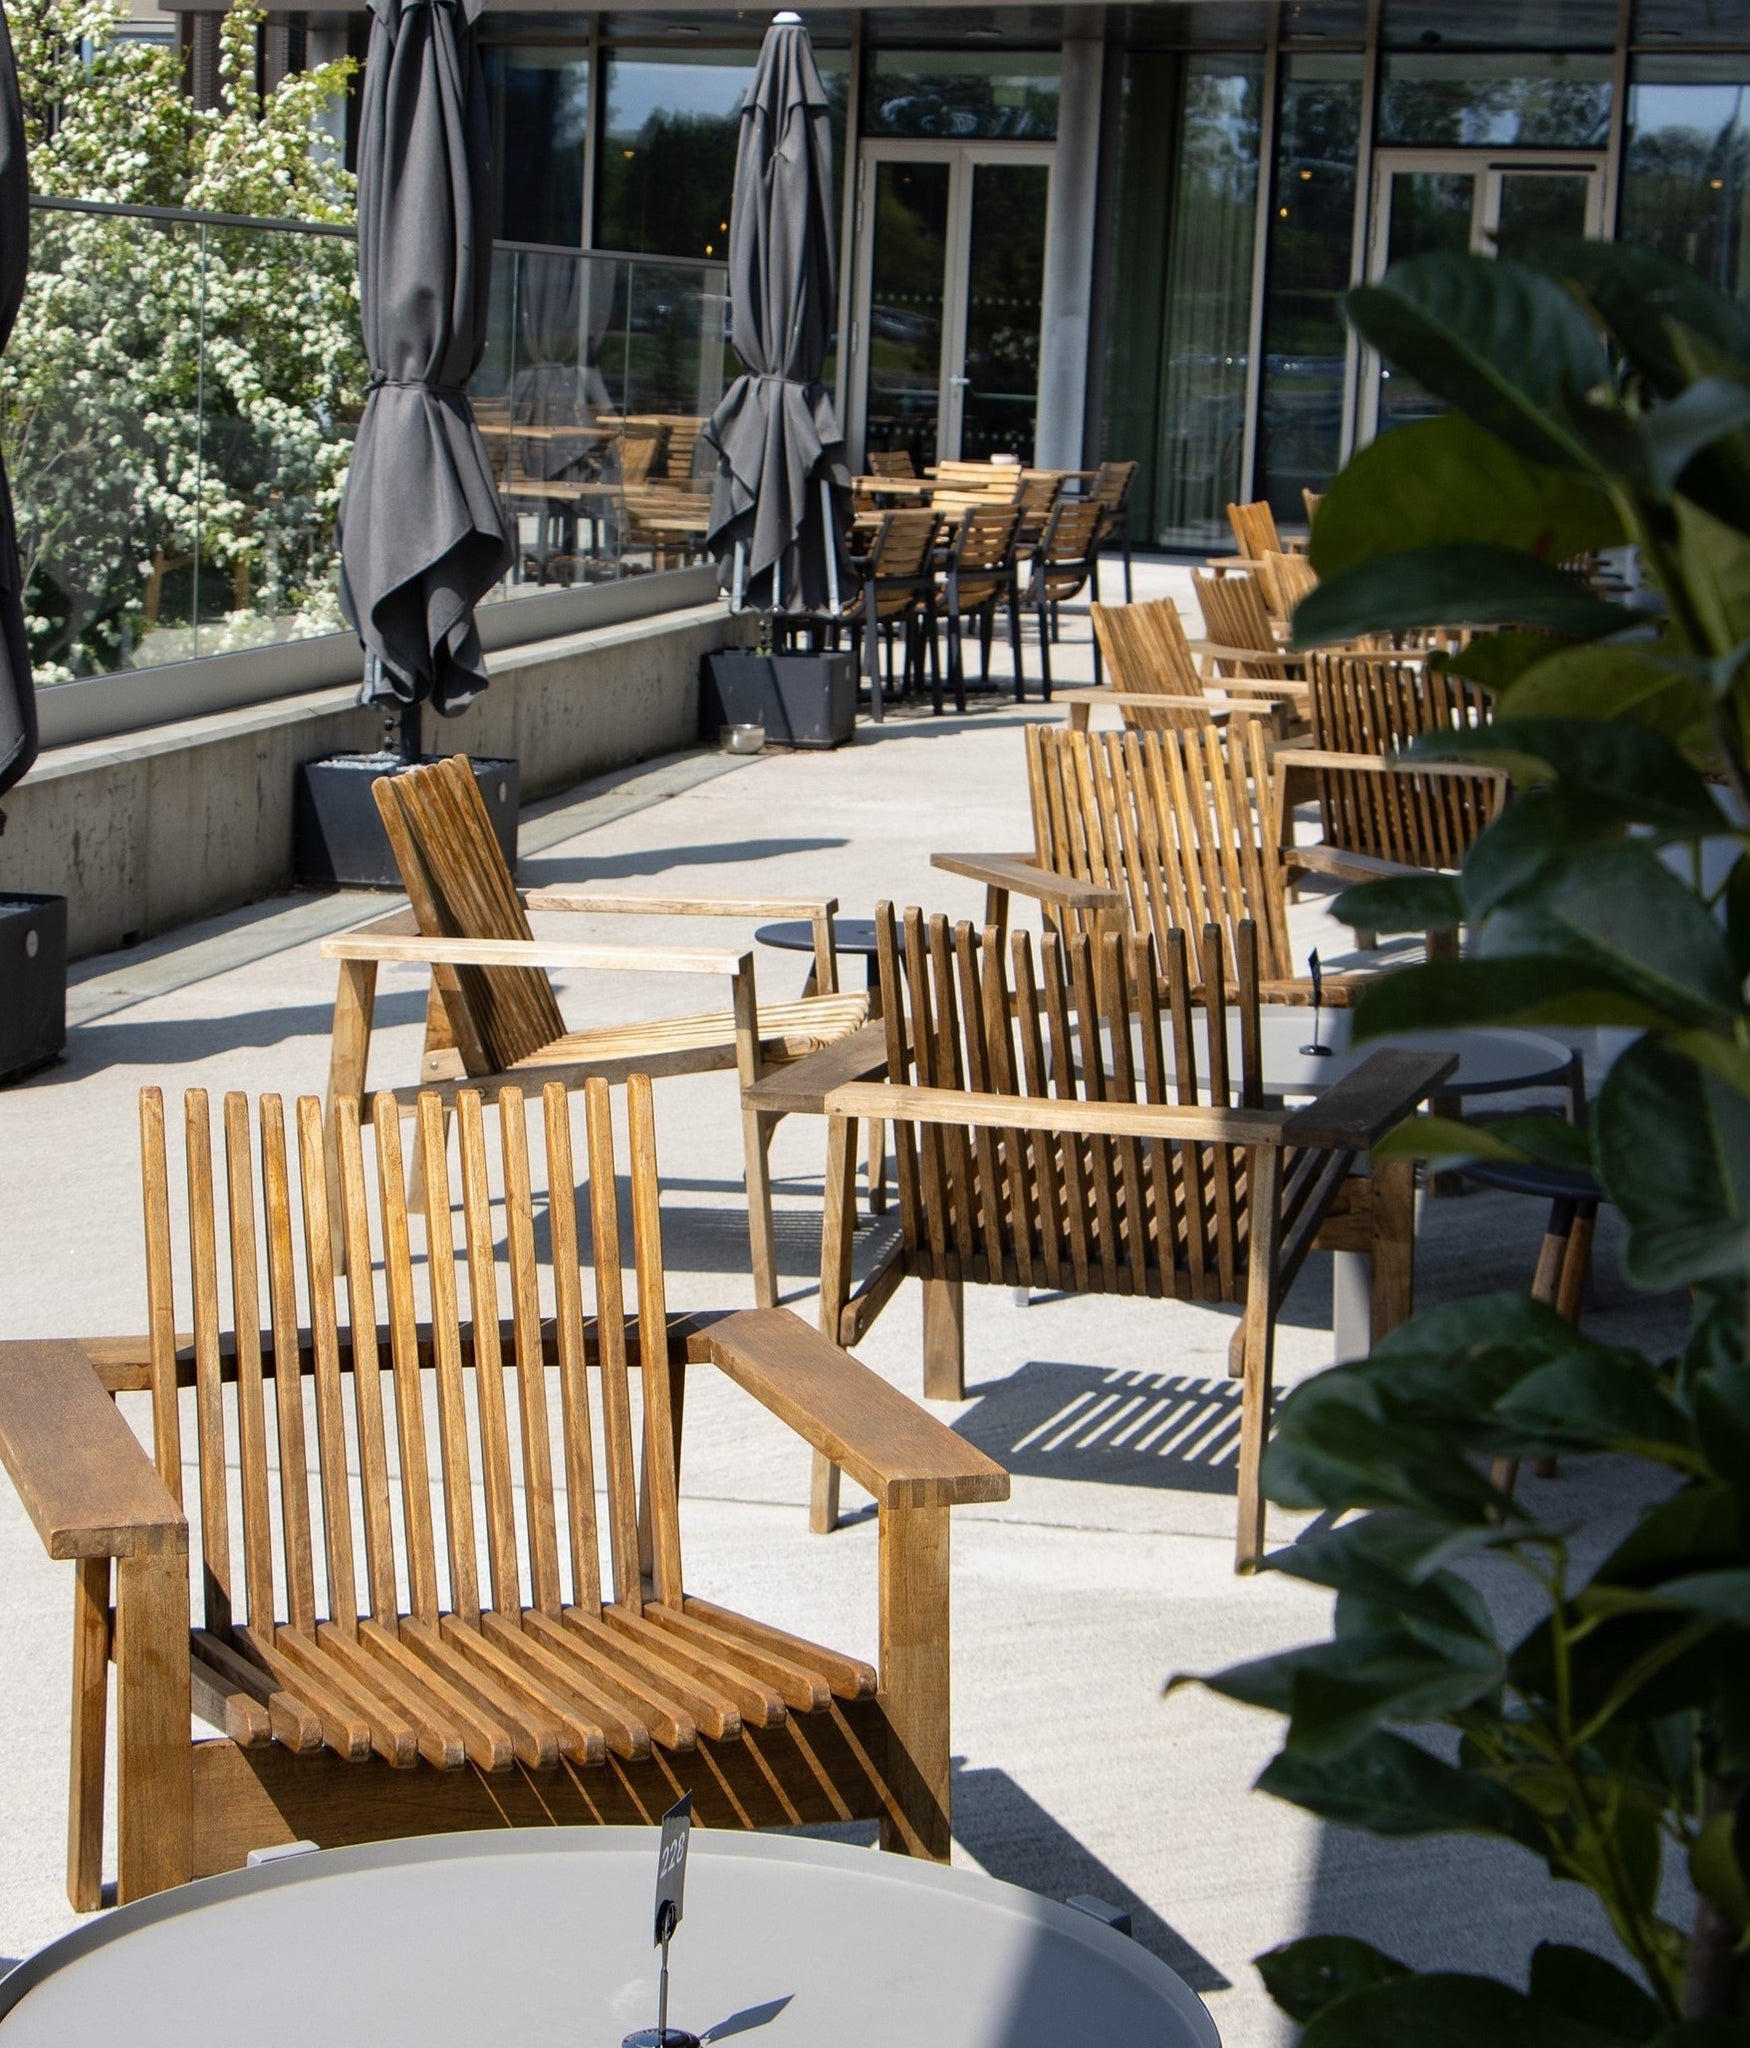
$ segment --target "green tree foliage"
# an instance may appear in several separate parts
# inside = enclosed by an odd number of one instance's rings
[[[1450,408],[1363,450],[1331,489],[1312,536],[1322,583],[1295,615],[1300,645],[1376,629],[1465,619],[1499,627],[1451,659],[1497,694],[1492,727],[1417,742],[1416,755],[1485,761],[1508,772],[1516,794],[1455,876],[1363,885],[1339,899],[1338,913],[1368,930],[1464,925],[1466,956],[1387,977],[1358,1006],[1357,1036],[1432,1023],[1626,1025],[1634,1036],[1605,1076],[1587,1132],[1525,1118],[1477,1133],[1417,1123],[1387,1142],[1426,1156],[1486,1152],[1589,1166],[1626,1222],[1630,1281],[1690,1291],[1692,1328],[1679,1356],[1657,1360],[1596,1342],[1529,1299],[1486,1296],[1416,1316],[1367,1359],[1319,1375],[1286,1401],[1264,1471],[1271,1499],[1345,1517],[1269,1562],[1336,1593],[1334,1640],[1221,1672],[1214,1689],[1287,1716],[1285,1740],[1261,1785],[1324,1818],[1393,1836],[1469,1832],[1513,1842],[1599,1897],[1622,1944],[1621,1965],[1546,1943],[1522,1988],[1471,1975],[1420,1976],[1360,1942],[1315,1936],[1259,1960],[1269,1988],[1315,2048],[1396,2042],[1743,2048],[1750,2032],[1750,1389],[1745,1312],[1750,1242],[1750,309],[1645,249],[1552,244],[1527,262],[1418,258],[1349,298],[1360,333]],[[1579,1569],[1570,1528],[1539,1522],[1496,1480],[1497,1460],[1624,1457],[1657,1469],[1651,1505],[1600,1565]],[[1599,603],[1561,563],[1624,538],[1635,543],[1658,596],[1652,614]],[[1485,1552],[1520,1570],[1535,1590],[1539,1618],[1521,1639],[1505,1642],[1462,1567]],[[1681,1858],[1697,1904],[1673,1917],[1665,1865]]]
[[[29,627],[39,683],[336,625],[334,521],[365,377],[350,239],[37,209],[33,214],[32,276],[0,374],[0,424],[18,512]],[[33,192],[54,197],[351,225],[353,184],[320,120],[346,89],[346,62],[290,76],[270,95],[256,89],[257,7],[234,5],[221,26],[222,109],[196,110],[183,91],[178,52],[120,34],[123,13],[108,0],[26,0],[9,10],[27,122]]]

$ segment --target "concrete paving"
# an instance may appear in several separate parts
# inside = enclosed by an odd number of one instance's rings
[[[1421,1965],[1519,1972],[1534,1941],[1552,1934],[1610,1945],[1599,1919],[1515,1852],[1473,1843],[1389,1843],[1325,1828],[1247,1788],[1272,1751],[1274,1722],[1193,1691],[1160,1698],[1164,1678],[1317,1637],[1328,1621],[1322,1596],[1281,1576],[1232,1576],[1234,1406],[1224,1367],[1230,1315],[1190,1306],[968,1293],[969,1399],[937,1411],[1012,1467],[1013,1499],[955,1518],[955,1859],[1057,1897],[1090,1891],[1132,1911],[1138,1936],[1205,1996],[1230,2048],[1271,2048],[1293,2034],[1264,1996],[1250,1958],[1306,1929],[1358,1933]],[[144,1326],[134,1104],[141,1083],[315,1093],[324,1079],[334,971],[317,954],[321,935],[381,907],[370,899],[290,896],[78,969],[66,1062],[0,1096],[0,1331],[9,1336],[118,1332]],[[556,799],[525,820],[523,880],[706,894],[833,892],[851,914],[883,898],[976,917],[978,891],[929,868],[934,848],[1009,850],[1029,842],[1020,727],[1041,713],[1035,693],[1023,711],[1001,696],[941,720],[904,710],[833,755],[681,756]],[[849,1650],[873,1653],[876,1527],[867,1514],[827,1540],[806,1531],[807,1453],[733,1388],[693,1375],[682,1502],[689,1579],[699,1590]],[[44,1559],[9,1487],[0,1488],[0,1957],[18,1957],[74,1923],[63,1890],[71,1575]],[[671,1298],[679,1306],[751,1302],[733,1080],[711,1075],[659,1083],[657,1099]],[[1542,1220],[1535,1206],[1492,1194],[1423,1204],[1419,1299],[1528,1284]],[[819,1122],[792,1118],[775,1141],[780,1256],[787,1299],[812,1319],[824,1136]],[[1681,1326],[1681,1304],[1630,1294],[1605,1220],[1589,1317],[1599,1333],[1665,1346]],[[578,1024],[701,1005],[698,982],[563,975],[560,1000]],[[1280,1370],[1286,1384],[1330,1362],[1330,1261],[1315,1257],[1283,1312]],[[1635,1504],[1626,1470],[1599,1464],[1536,1483],[1550,1512],[1581,1520],[1599,1544]],[[382,981],[374,1077],[403,1082],[415,1072],[422,1008],[420,975],[391,969]],[[918,1290],[905,1288],[861,1349],[866,1362],[915,1394],[921,1380]],[[1150,1454],[1114,1442],[1122,1404],[1171,1396],[1200,1419]],[[578,919],[576,938],[747,940],[746,927]],[[1338,961],[1353,943],[1313,896],[1293,910],[1297,934]],[[1072,611],[1056,666],[1065,682],[1089,675],[1087,617]],[[795,956],[760,954],[762,993],[799,983]],[[1182,571],[1144,568],[1138,594],[1187,590]],[[1516,1589],[1502,1580],[1487,1589],[1510,1612]]]

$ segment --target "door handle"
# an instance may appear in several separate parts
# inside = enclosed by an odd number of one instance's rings
[[[951,375],[949,381],[952,387],[965,388],[969,386],[971,379],[965,375]]]

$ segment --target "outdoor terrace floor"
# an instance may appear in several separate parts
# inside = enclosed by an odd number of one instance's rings
[[[1316,1638],[1327,1626],[1324,1596],[1279,1575],[1232,1576],[1234,1397],[1225,1373],[1228,1311],[1105,1299],[1013,1299],[990,1287],[967,1290],[969,1400],[944,1415],[1016,1471],[1009,1503],[957,1512],[954,1533],[955,1860],[1057,1897],[1089,1891],[1132,1910],[1138,1937],[1203,1993],[1230,2048],[1260,2048],[1292,2037],[1249,1966],[1252,1956],[1305,1930],[1354,1932],[1420,1965],[1517,1973],[1537,1938],[1609,1942],[1600,1919],[1516,1852],[1477,1843],[1386,1843],[1327,1829],[1247,1788],[1272,1751],[1273,1721],[1192,1690],[1161,1700],[1164,1678]],[[316,1093],[324,1082],[334,977],[318,939],[383,907],[379,899],[289,896],[77,969],[66,1062],[0,1095],[0,1332],[9,1337],[134,1331],[145,1321],[134,1106],[140,1084]],[[1040,714],[1036,693],[1023,713],[1002,696],[961,719],[902,713],[835,754],[675,758],[539,806],[525,818],[523,880],[710,894],[834,892],[849,915],[883,898],[978,917],[979,892],[929,868],[935,848],[1012,850],[1030,839],[1019,727]],[[828,1539],[808,1534],[806,1450],[725,1383],[692,1376],[682,1501],[689,1580],[701,1591],[843,1648],[874,1653],[876,1527],[871,1514]],[[18,1957],[74,1923],[63,1892],[71,1576],[45,1561],[8,1485],[0,1487],[0,1959]],[[671,1300],[677,1306],[751,1303],[734,1085],[724,1074],[659,1083],[657,1101]],[[1418,1299],[1528,1285],[1543,1218],[1537,1204],[1480,1194],[1423,1204]],[[774,1142],[784,1294],[812,1320],[825,1132],[817,1119],[789,1119]],[[1681,1327],[1681,1303],[1632,1296],[1616,1272],[1617,1235],[1602,1224],[1589,1328],[1666,1347]],[[1330,1261],[1313,1259],[1282,1313],[1279,1370],[1284,1385],[1330,1361]],[[1097,1420],[1137,1393],[1200,1400],[1210,1425],[1150,1455],[1114,1446]],[[1587,1519],[1598,1543],[1629,1508],[1627,1467],[1602,1463],[1534,1485],[1541,1512]],[[404,1082],[415,1073],[423,1005],[419,974],[388,969],[380,992],[377,1078]],[[700,1002],[699,985],[638,978],[561,987],[567,1014],[582,1022]],[[920,1294],[908,1285],[861,1348],[864,1360],[915,1394],[921,1379]],[[1292,913],[1298,934],[1337,963],[1353,942],[1311,896]],[[1087,614],[1066,619],[1059,680],[1089,677]],[[675,925],[576,920],[576,937],[674,939]],[[760,953],[762,991],[791,992],[804,970],[798,956]],[[1137,594],[1185,590],[1180,572],[1147,567]],[[1291,1537],[1295,1520],[1275,1514],[1273,1540]]]

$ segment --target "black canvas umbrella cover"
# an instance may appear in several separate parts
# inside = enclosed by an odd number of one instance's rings
[[[846,570],[841,551],[844,502],[850,482],[832,396],[820,379],[836,313],[830,108],[805,28],[794,14],[780,14],[769,29],[742,109],[729,246],[732,339],[747,373],[737,378],[703,432],[720,457],[708,541],[721,562],[724,587],[759,609],[835,610]]]
[[[509,567],[514,555],[490,464],[465,392],[485,348],[491,280],[487,103],[473,24],[483,0],[375,0],[364,81],[358,183],[361,316],[371,379],[340,514],[342,606],[368,652],[363,701],[406,705],[428,699],[444,716],[459,712],[488,685],[473,608]]]

